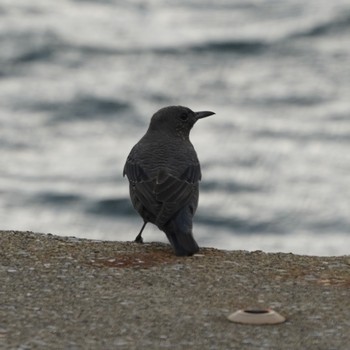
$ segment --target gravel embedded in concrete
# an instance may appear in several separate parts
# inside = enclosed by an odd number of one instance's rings
[[[289,254],[267,254],[262,252],[224,251],[208,248],[201,249],[198,256],[183,258],[175,257],[168,245],[157,243],[143,244],[84,240],[71,237],[60,237],[29,232],[0,231],[0,349],[225,349],[347,349],[350,343],[350,256],[334,257],[314,257]],[[272,308],[287,318],[286,322],[278,325],[258,326],[236,324],[228,321],[227,316],[239,308]]]

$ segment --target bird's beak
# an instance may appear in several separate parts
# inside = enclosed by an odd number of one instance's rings
[[[195,112],[195,114],[196,120],[204,118],[215,114],[214,112],[208,111],[202,111],[198,112]]]

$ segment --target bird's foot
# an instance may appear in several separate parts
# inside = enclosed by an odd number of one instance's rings
[[[134,242],[141,244],[143,244],[143,242],[144,244],[143,239],[141,235],[139,235],[135,238]]]

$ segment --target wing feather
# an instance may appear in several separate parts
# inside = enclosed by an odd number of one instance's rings
[[[179,178],[168,173],[166,169],[162,168],[158,170],[157,176],[151,179],[142,167],[134,160],[129,156],[124,168],[123,175],[128,177],[130,184],[130,190],[132,202],[135,208],[146,221],[152,222],[160,228],[164,226],[179,210],[189,204],[196,196],[195,203],[198,198],[198,182],[201,177],[201,173],[199,164],[189,166]]]

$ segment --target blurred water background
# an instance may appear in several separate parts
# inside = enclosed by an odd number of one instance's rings
[[[261,250],[326,255],[350,254],[350,0],[289,0],[285,1],[265,0],[179,0],[175,1],[151,0],[100,0],[0,0],[0,229],[29,230],[97,239],[116,240],[133,240],[143,222],[130,205],[127,180],[121,176],[125,160],[131,148],[145,132],[152,114],[162,106],[180,104],[195,110],[213,110],[217,114],[195,125],[191,138],[202,164],[202,178],[199,208],[195,220],[195,237],[200,245],[229,249]],[[144,233],[145,241],[166,241],[164,233],[149,224]]]

